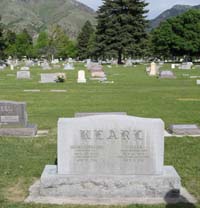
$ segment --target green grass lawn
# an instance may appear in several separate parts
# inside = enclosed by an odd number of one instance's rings
[[[158,79],[155,77],[148,77],[145,72],[146,66],[142,65],[135,67],[126,68],[122,67],[114,67],[111,69],[104,67],[109,81],[114,81],[114,84],[103,84],[96,81],[90,81],[88,71],[86,75],[88,80],[86,84],[77,84],[77,73],[78,69],[84,69],[83,65],[78,64],[75,71],[65,71],[67,75],[67,80],[65,83],[39,84],[40,73],[56,72],[60,70],[43,71],[37,68],[31,69],[31,80],[16,80],[16,71],[5,70],[0,72],[0,100],[26,101],[27,105],[27,109],[29,122],[38,124],[39,130],[48,129],[49,133],[47,137],[25,139],[0,137],[0,208],[34,208],[81,207],[67,205],[63,206],[26,204],[23,203],[24,198],[28,195],[28,189],[33,182],[39,178],[46,164],[54,164],[56,157],[56,143],[57,139],[56,130],[57,122],[59,117],[73,117],[75,112],[126,112],[130,115],[142,117],[157,118],[163,119],[167,128],[171,123],[196,123],[200,125],[200,86],[196,86],[196,79],[191,79],[182,74],[196,75],[200,75],[200,69],[188,71],[174,69],[177,79],[172,80],[166,79]],[[167,138],[165,141],[165,165],[173,165],[181,176],[183,185],[198,199],[199,203],[196,205],[161,205],[152,206],[134,205],[126,206],[127,208],[154,207],[160,208],[169,207],[186,207],[184,208],[200,207],[200,138],[195,138],[185,137],[183,138]],[[52,89],[65,89],[68,93],[54,93],[49,91]],[[42,92],[23,92],[29,89],[40,89]],[[169,65],[165,65],[162,69],[169,69]],[[7,76],[7,74],[14,74],[14,76]]]

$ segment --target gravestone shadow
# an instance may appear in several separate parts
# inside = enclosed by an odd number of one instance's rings
[[[196,208],[195,204],[191,203],[192,202],[189,202],[187,198],[180,194],[179,190],[171,190],[171,191],[167,193],[164,199],[166,203],[166,204],[165,208]]]

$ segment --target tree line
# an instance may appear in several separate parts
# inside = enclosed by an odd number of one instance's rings
[[[143,58],[147,57],[164,59],[168,58],[172,59],[176,57],[188,56],[189,57],[200,57],[200,10],[190,10],[183,14],[169,19],[161,23],[159,27],[147,33],[148,22],[146,16],[148,12],[146,9],[147,4],[142,0],[128,0],[124,1],[118,0],[106,0],[97,12],[97,25],[92,25],[88,20],[81,30],[77,40],[70,40],[61,27],[57,25],[52,27],[48,32],[42,31],[35,40],[30,36],[26,30],[18,34],[5,29],[4,24],[0,24],[0,57],[13,56],[20,58],[24,56],[31,57],[42,57],[40,56],[50,57],[54,54],[54,57],[65,58],[70,57],[82,60],[89,58],[97,60],[98,58],[104,60],[114,58],[118,59],[118,63],[122,64],[122,59],[131,57],[134,58]]]

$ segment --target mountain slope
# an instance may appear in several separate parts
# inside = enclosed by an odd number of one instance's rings
[[[53,25],[58,24],[62,26],[70,37],[76,37],[80,29],[87,20],[89,20],[93,23],[95,23],[95,12],[91,9],[83,4],[77,1],[73,0],[0,0],[0,14],[2,17],[2,22],[7,25],[8,28],[14,31],[18,32],[26,28],[32,35],[36,34],[43,29],[47,29]]]
[[[190,9],[200,9],[200,5],[195,6],[183,5],[176,5],[170,9],[167,10],[160,14],[159,16],[152,20],[150,20],[150,30],[159,26],[160,23],[172,17],[178,16],[179,15],[185,12]]]

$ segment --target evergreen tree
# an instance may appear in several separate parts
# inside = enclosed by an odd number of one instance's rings
[[[27,30],[23,30],[23,32],[22,32],[18,34],[17,33],[16,40],[14,46],[16,51],[16,55],[18,58],[22,58],[24,56],[28,57],[32,57],[33,45],[32,41],[32,37],[28,34]]]
[[[88,51],[89,43],[91,46],[91,42],[90,41],[94,33],[94,29],[90,21],[87,21],[82,28],[82,29],[78,37],[78,47],[77,45],[78,49],[78,55],[81,60],[89,58],[90,54]]]
[[[146,38],[146,34],[145,29],[147,25],[146,15],[147,11],[145,8],[148,4],[141,0],[104,0],[103,5],[99,9],[97,18],[98,22],[97,29],[96,35],[97,33],[97,53],[103,57],[107,56],[110,54],[117,54],[118,59],[118,63],[121,64],[123,55],[132,56],[140,52],[141,54],[140,48],[141,42]]]
[[[4,55],[4,49],[5,47],[4,40],[3,36],[4,26],[1,22],[1,15],[0,18],[0,59],[2,59]]]
[[[15,46],[16,38],[16,33],[10,30],[6,30],[4,33],[4,38],[5,48],[4,52],[6,56],[16,56],[17,51],[16,50],[16,44]]]

